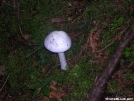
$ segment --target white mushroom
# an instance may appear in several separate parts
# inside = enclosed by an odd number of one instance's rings
[[[57,53],[58,53],[60,61],[61,67],[62,70],[66,70],[67,68],[66,69],[67,64],[66,59],[64,53],[66,51],[71,47],[71,40],[68,34],[63,31],[54,31],[50,33],[45,39],[44,44],[47,49],[52,52]]]

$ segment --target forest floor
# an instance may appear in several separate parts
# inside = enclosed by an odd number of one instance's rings
[[[0,71],[0,101],[84,101],[88,92],[91,90],[94,83],[103,70],[108,60],[115,51],[121,39],[128,33],[130,28],[134,29],[134,0],[91,0],[89,3],[89,0],[44,0],[24,0],[2,0],[0,3]],[[132,41],[130,45],[126,47],[122,57],[118,65],[118,68],[108,81],[107,86],[102,97],[102,101],[105,101],[105,97],[114,98],[134,98],[134,41]],[[60,66],[58,55],[47,50],[44,46],[44,40],[47,35],[51,32],[56,30],[62,30],[68,33],[71,38],[72,42],[71,48],[67,51],[65,53],[68,65],[68,71],[61,71]]]

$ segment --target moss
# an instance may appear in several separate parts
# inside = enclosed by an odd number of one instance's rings
[[[48,0],[44,1],[42,0],[38,1],[32,0],[19,0],[19,5],[20,3],[19,10],[20,8],[19,17],[19,21],[21,29],[23,34],[27,34],[31,36],[29,40],[32,40],[36,49],[34,50],[29,49],[21,44],[17,42],[13,39],[13,36],[21,34],[17,23],[17,19],[15,14],[18,14],[17,7],[14,11],[14,7],[4,4],[0,7],[1,11],[0,18],[1,16],[0,25],[0,65],[5,65],[6,69],[5,70],[5,76],[9,75],[8,82],[10,86],[9,94],[17,95],[22,94],[22,96],[18,98],[20,101],[24,101],[31,93],[29,89],[29,86],[38,82],[43,82],[46,76],[53,76],[55,81],[62,85],[71,85],[72,89],[69,89],[69,93],[66,94],[68,95],[62,99],[65,100],[79,100],[83,101],[86,96],[87,92],[91,89],[94,82],[94,78],[93,74],[95,73],[99,74],[102,70],[105,63],[91,63],[90,60],[94,62],[93,57],[90,51],[91,47],[87,45],[88,50],[77,58],[77,57],[81,51],[83,46],[87,41],[90,31],[97,25],[93,22],[99,22],[97,26],[97,30],[103,30],[100,36],[100,41],[102,48],[108,45],[115,37],[119,33],[126,27],[129,25],[129,20],[132,21],[134,17],[128,16],[124,10],[127,9],[130,4],[128,1],[123,3],[124,6],[120,5],[121,9],[115,9],[119,6],[116,4],[114,4],[107,0],[94,1],[90,5],[89,1],[85,7],[79,8],[80,6],[72,8],[66,6],[69,2],[73,5],[79,1],[75,2],[71,0],[63,0],[65,1],[57,0]],[[43,43],[45,36],[53,30],[64,30],[68,32],[71,36],[73,41],[72,46],[70,50],[66,52],[66,57],[71,60],[69,64],[71,64],[68,72],[62,72],[57,64],[58,58],[44,48]],[[104,55],[107,57],[111,56],[114,52],[119,41],[117,39],[114,43],[105,50],[106,51]],[[63,17],[65,26],[62,27],[58,24],[51,22],[51,18]],[[124,75],[124,80],[134,81],[133,79],[133,75],[130,71]],[[117,86],[118,81],[114,80],[115,81],[110,81],[110,86],[116,93],[118,84]],[[121,92],[121,94],[132,92],[132,86],[131,89],[127,89]],[[50,70],[50,73],[46,73],[47,69],[52,69],[49,67],[53,67],[52,71]],[[101,28],[105,22],[108,26],[105,28]],[[72,21],[68,22],[67,17],[72,17]],[[130,62],[133,62],[133,57],[129,57]],[[9,4],[14,4],[10,1],[8,1]],[[83,0],[85,1],[79,3],[84,3],[88,0]],[[75,34],[77,34],[80,33],[79,35],[75,37]],[[129,49],[133,50],[133,46]],[[75,61],[76,57],[77,59],[77,64]],[[82,12],[79,12],[80,9],[82,9]],[[46,74],[44,76],[44,70]],[[108,90],[111,91],[110,87]],[[81,13],[77,15],[76,13]],[[43,95],[38,96],[42,97]],[[105,21],[108,20],[108,22]]]

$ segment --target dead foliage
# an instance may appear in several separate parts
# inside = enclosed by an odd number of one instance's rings
[[[5,66],[3,65],[1,65],[0,68],[0,75],[4,75]]]
[[[92,89],[88,95],[87,94],[86,101],[98,101],[101,97],[104,92],[103,91],[105,88],[107,83],[111,76],[115,71],[117,67],[118,62],[119,64],[119,60],[120,60],[123,53],[123,52],[128,44],[134,39],[134,33],[132,29],[131,30],[130,28],[129,33],[126,34],[118,46],[115,52],[109,60],[107,64],[106,64],[104,69],[103,71],[97,80],[94,84],[93,88]],[[94,97],[95,96],[97,97]]]

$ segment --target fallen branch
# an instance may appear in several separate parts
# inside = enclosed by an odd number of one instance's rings
[[[4,87],[7,82],[8,79],[10,75],[10,73],[9,73],[4,83],[0,89],[0,93],[2,91]]]
[[[101,97],[104,92],[104,90],[109,79],[115,70],[116,70],[117,66],[117,65],[119,62],[124,50],[125,50],[126,46],[128,46],[130,42],[134,39],[134,31],[133,29],[129,31],[122,40],[117,48],[115,52],[110,59],[104,69],[102,73],[98,78],[95,83],[90,93],[88,94],[87,95],[86,100],[84,101],[100,101]]]

